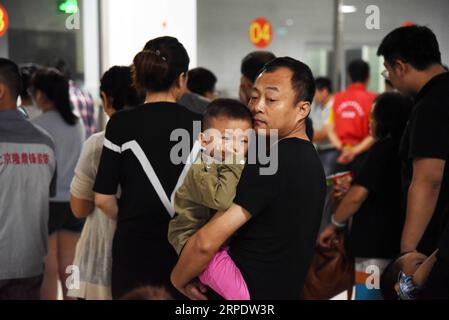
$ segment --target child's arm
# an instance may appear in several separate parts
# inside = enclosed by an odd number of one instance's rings
[[[436,255],[438,251],[437,249],[433,254],[426,259],[418,268],[415,272],[413,276],[413,283],[419,287],[423,287],[424,286],[431,271],[433,267],[437,260]]]
[[[236,164],[204,164],[202,170],[195,170],[193,178],[195,182],[191,187],[190,193],[194,202],[218,211],[224,211],[230,207],[235,197],[237,187],[244,165]]]

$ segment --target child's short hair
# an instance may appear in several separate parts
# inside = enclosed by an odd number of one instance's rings
[[[163,287],[158,287],[146,286],[148,287],[143,287],[135,289],[132,291],[124,295],[120,300],[173,300],[173,298],[167,290]]]
[[[246,120],[252,124],[253,120],[252,115],[248,108],[243,104],[237,100],[229,99],[217,99],[209,104],[203,117],[202,126],[203,131],[209,129],[211,125],[211,119],[215,119],[220,117],[224,117],[229,119],[240,120]]]

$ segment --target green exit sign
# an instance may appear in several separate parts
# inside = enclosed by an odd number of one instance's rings
[[[73,14],[78,13],[78,1],[76,0],[59,0],[58,3],[58,10],[66,14]]]

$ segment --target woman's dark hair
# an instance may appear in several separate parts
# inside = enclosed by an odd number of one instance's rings
[[[232,99],[216,99],[209,104],[204,115],[203,114],[202,127],[203,131],[209,129],[211,125],[211,119],[215,119],[220,117],[224,117],[229,119],[240,120],[245,120],[252,124],[253,118],[251,113],[247,107],[239,101]]]
[[[194,93],[201,95],[203,95],[208,92],[214,92],[217,79],[216,77],[210,70],[200,67],[192,69],[188,73],[188,81],[187,85],[189,90]]]
[[[44,93],[47,98],[54,103],[56,109],[67,124],[71,125],[75,125],[78,119],[72,111],[69,95],[69,84],[68,79],[57,70],[50,68],[46,68],[37,71],[33,76],[32,87],[33,92],[39,90]]]
[[[131,67],[123,66],[114,66],[104,73],[100,81],[100,91],[105,93],[110,100],[113,108],[117,111],[129,106],[136,106],[142,103],[142,99],[137,92],[133,85],[131,71]]]
[[[190,61],[188,54],[185,48],[176,38],[166,36],[150,40],[145,46],[143,51],[139,52],[135,57],[133,63],[133,78],[135,87],[140,91],[155,92],[165,91],[172,87],[182,73],[187,73]]]
[[[411,99],[396,92],[389,92],[378,96],[375,100],[375,106],[373,110],[373,116],[376,122],[376,126],[374,134],[377,139],[383,139],[389,137],[389,136],[399,138],[401,137],[411,114],[412,106],[413,105]]]
[[[20,70],[22,81],[22,86],[20,94],[21,99],[23,100],[30,99],[30,91],[31,89],[33,76],[38,70],[42,68],[42,67],[36,64],[31,63],[29,64],[25,64],[20,66]]]

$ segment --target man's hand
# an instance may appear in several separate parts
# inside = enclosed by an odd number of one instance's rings
[[[194,299],[204,299],[204,287],[197,285],[190,287],[189,286],[207,267],[214,255],[227,240],[242,226],[251,219],[250,213],[242,207],[233,203],[230,208],[223,212],[217,212],[212,219],[192,236],[187,242],[171,275],[171,281],[176,288],[185,295]]]
[[[351,183],[346,183],[342,184],[338,184],[333,186],[331,193],[334,201],[337,202],[341,201],[342,199],[347,193],[350,189],[351,187]]]
[[[356,156],[356,155],[350,147],[344,147],[344,148],[340,156],[338,157],[337,162],[338,163],[343,164],[347,164],[352,162]]]
[[[207,296],[205,294],[207,291],[207,287],[202,284],[199,280],[193,280],[193,281],[186,285],[185,287],[181,288],[175,288],[187,297],[192,300],[208,300]]]

